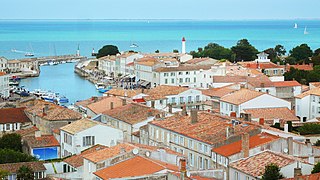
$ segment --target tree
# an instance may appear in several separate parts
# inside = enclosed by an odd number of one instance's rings
[[[232,56],[232,51],[229,49],[219,45],[220,44],[214,43],[209,43],[208,45],[203,48],[198,48],[198,52],[194,51],[192,51],[189,53],[195,57],[195,58],[202,57],[209,57],[215,59],[226,59],[231,60]]]
[[[306,44],[302,44],[300,45],[295,47],[291,50],[289,52],[291,57],[293,57],[299,61],[303,61],[307,63],[309,62],[309,56],[310,58],[313,54],[313,53],[310,47]]]
[[[173,53],[179,53],[179,52],[176,48],[175,50],[174,48]]]
[[[284,46],[280,45],[276,45],[274,49],[277,57],[284,56],[286,53],[286,48],[285,50]]]
[[[319,173],[320,171],[320,162],[318,162],[314,167],[312,171],[311,172],[312,174],[316,173]]]
[[[34,173],[32,169],[29,167],[24,165],[20,167],[17,172],[17,179],[28,180],[33,180],[34,178]]]
[[[25,162],[37,161],[37,158],[33,157],[33,156],[20,152],[15,151],[10,149],[0,149],[0,164],[10,163]]]
[[[280,169],[278,165],[272,163],[270,164],[265,167],[265,171],[262,177],[262,180],[278,180],[283,178],[283,176],[280,172]]]
[[[160,53],[160,51],[158,50],[156,50],[155,53]]]
[[[271,61],[274,61],[277,57],[277,55],[274,48],[269,48],[263,51],[268,54],[270,55],[268,56]]]
[[[22,152],[22,148],[21,137],[19,134],[13,133],[9,133],[11,134],[4,134],[0,139],[0,149],[11,149],[13,150]]]
[[[316,142],[315,144],[314,142],[314,146],[320,146],[320,139],[319,138]]]
[[[8,171],[0,169],[0,179],[3,179],[9,175],[11,174],[8,172]]]
[[[255,59],[258,52],[258,51],[255,47],[251,45],[247,39],[242,39],[237,42],[236,46],[234,46],[231,48],[232,52],[236,55],[235,60],[238,61],[244,60],[245,61],[250,61]]]
[[[319,48],[315,50],[313,56],[320,56],[320,48]]]
[[[113,45],[106,45],[102,47],[98,52],[98,53],[96,57],[99,58],[105,56],[111,55],[115,55],[119,53],[118,47]]]

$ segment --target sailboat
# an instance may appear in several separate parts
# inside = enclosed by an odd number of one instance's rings
[[[139,47],[137,44],[133,43],[130,45],[130,48],[135,48]]]
[[[31,51],[32,52],[26,52],[25,55],[26,57],[30,57],[34,56],[33,49],[31,45],[32,44],[29,44]]]
[[[296,22],[294,25],[294,29],[297,29],[298,28],[298,24]]]
[[[309,34],[307,30],[307,27],[305,27],[304,32],[305,35]]]

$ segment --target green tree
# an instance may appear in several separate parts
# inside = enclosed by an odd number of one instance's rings
[[[258,52],[258,51],[255,47],[251,45],[247,39],[242,39],[237,42],[236,46],[234,46],[231,48],[232,52],[236,55],[235,60],[238,61],[244,60],[245,61],[250,61],[256,59],[256,55]]]
[[[174,48],[173,53],[179,53],[179,52],[176,48],[175,50]]]
[[[280,172],[280,169],[278,165],[272,163],[270,164],[265,167],[265,171],[262,177],[262,180],[278,180],[283,178],[283,176]]]
[[[9,133],[11,134],[4,134],[0,139],[0,149],[11,149],[13,150],[22,152],[22,148],[21,137],[19,134],[13,133]]]
[[[314,64],[312,65],[320,65],[320,55],[316,55],[318,56],[314,56],[311,58],[311,62]]]
[[[269,58],[272,62],[273,61],[277,58],[277,55],[274,48],[269,48],[263,51],[268,54],[269,54]]]
[[[316,142],[315,144],[314,142],[314,146],[320,146],[320,139],[319,138]]]
[[[205,45],[203,52],[201,52],[203,55],[203,57],[208,57],[216,59],[227,59],[231,60],[232,52],[230,49],[224,47],[219,45],[220,44],[214,43],[209,43],[206,47]]]
[[[11,174],[8,172],[8,171],[0,169],[0,179],[3,179],[9,175]]]
[[[96,57],[99,58],[105,56],[111,55],[115,55],[119,53],[118,47],[113,45],[106,45],[102,47],[98,52],[98,53]]]
[[[160,51],[158,50],[156,50],[155,53],[160,53]]]
[[[17,179],[26,180],[33,180],[34,178],[34,173],[32,169],[29,167],[24,165],[20,167],[17,172]]]
[[[286,53],[286,48],[285,50],[284,46],[280,45],[276,45],[274,49],[277,57],[284,56]]]
[[[320,134],[320,124],[306,123],[308,124],[305,124],[297,129],[298,131],[298,133],[299,131],[301,135],[314,134]]]
[[[295,47],[291,50],[289,52],[291,57],[293,57],[299,61],[300,62],[304,61],[304,62],[308,63],[309,61],[309,56],[310,58],[313,54],[313,53],[310,47],[306,44],[302,44],[300,45]]]
[[[313,56],[320,56],[320,48],[319,48],[315,50]]]
[[[314,167],[312,171],[311,172],[312,174],[316,173],[319,173],[320,171],[320,162],[318,162]]]
[[[289,56],[285,58],[285,63],[292,65],[298,64],[297,63],[297,59],[293,57]]]
[[[33,157],[33,156],[20,152],[15,151],[10,149],[0,149],[0,164],[10,163],[25,162],[37,161],[37,158]]]

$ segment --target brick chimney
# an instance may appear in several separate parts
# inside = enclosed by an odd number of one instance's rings
[[[230,127],[229,125],[226,129],[226,138],[227,138],[231,137],[234,133],[234,127],[232,126]]]
[[[293,155],[293,137],[288,137],[287,139],[288,149],[288,153],[289,155]]]
[[[124,97],[122,100],[122,104],[123,106],[127,105],[126,99]]]
[[[49,108],[49,104],[45,104],[43,110],[43,116],[46,116],[48,112]]]
[[[110,102],[110,109],[114,109],[114,103],[112,102]]]
[[[302,171],[300,167],[296,167],[294,169],[294,179],[297,179],[298,180],[298,176],[301,176],[302,175]],[[298,166],[298,164],[296,165]]]
[[[148,109],[147,116],[150,117],[152,116],[152,109]]]
[[[259,118],[259,125],[264,125],[265,121],[264,118]]]
[[[244,133],[241,138],[242,140],[242,147],[243,157],[245,158],[249,157],[249,135],[248,133]]]
[[[191,109],[191,113],[190,111],[191,115],[191,123],[194,124],[198,122],[198,113],[197,109]]]
[[[236,112],[231,112],[230,115],[230,117],[235,118],[236,118]]]
[[[182,112],[182,116],[187,116],[186,104],[185,106],[184,104],[181,114]]]
[[[184,180],[187,176],[186,164],[186,160],[183,158],[179,160],[180,168],[179,166],[180,170],[180,179]]]

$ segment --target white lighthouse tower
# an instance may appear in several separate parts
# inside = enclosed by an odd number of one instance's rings
[[[182,54],[184,54],[186,53],[186,41],[184,36],[182,39],[182,52],[181,50]]]
[[[78,48],[76,54],[76,56],[80,56],[80,45],[78,43]]]

